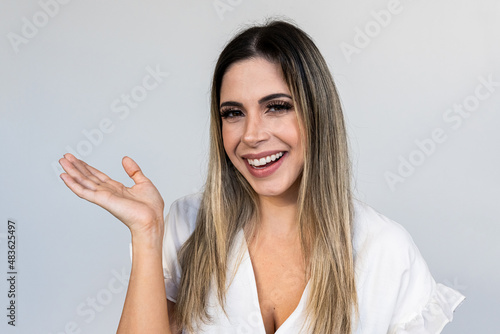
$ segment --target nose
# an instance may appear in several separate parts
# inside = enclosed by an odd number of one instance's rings
[[[257,113],[249,113],[245,118],[245,123],[244,132],[241,139],[243,143],[251,147],[255,147],[269,139],[269,134],[266,128],[265,123],[261,116]]]

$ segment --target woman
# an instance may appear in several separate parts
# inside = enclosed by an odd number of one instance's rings
[[[274,21],[265,25],[252,27],[237,35],[222,51],[214,72],[211,102],[210,162],[204,193],[184,197],[173,204],[165,222],[163,218],[164,204],[157,190],[132,159],[125,157],[122,162],[125,170],[136,184],[130,189],[69,154],[59,161],[67,173],[60,175],[67,186],[79,196],[105,208],[128,226],[132,235],[133,257],[130,281],[118,332],[126,333],[180,333],[181,329],[189,333],[439,333],[464,297],[454,290],[435,283],[411,238],[402,227],[352,198],[346,133],[338,95],[326,63],[311,39],[300,29],[286,22]]]

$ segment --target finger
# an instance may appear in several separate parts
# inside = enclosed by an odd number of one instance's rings
[[[69,161],[73,164],[75,168],[79,170],[81,174],[88,178],[97,184],[101,183],[100,179],[99,179],[91,173],[87,167],[88,166],[90,166],[83,161],[78,159],[72,155],[67,153],[68,157],[68,161]]]
[[[78,183],[82,186],[89,189],[95,190],[97,185],[94,181],[90,179],[86,176],[81,173],[80,170],[75,167],[74,163],[65,158],[63,158],[59,160],[60,164],[69,176],[71,177],[73,182],[77,182]]]
[[[94,191],[87,189],[84,187],[79,183],[75,181],[73,177],[66,173],[62,173],[60,176],[61,178],[69,189],[75,193],[78,197],[85,199],[91,202],[93,202],[94,197],[95,195]]]
[[[142,171],[136,162],[131,158],[126,156],[122,160],[122,164],[129,177],[133,179],[133,181],[137,184],[145,182],[150,182],[148,178],[142,173]]]
[[[105,182],[111,180],[111,178],[104,173],[93,167],[87,164],[86,162],[82,161],[82,162],[90,172],[93,175],[97,178],[102,182]]]

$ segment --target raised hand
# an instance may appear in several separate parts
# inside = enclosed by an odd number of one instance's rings
[[[135,185],[129,188],[110,178],[105,174],[75,157],[67,152],[59,162],[65,171],[60,176],[66,185],[79,197],[103,207],[126,225],[133,235],[141,235],[154,236],[161,239],[163,235],[163,219],[164,202],[159,192],[153,184],[143,173],[135,161],[128,157],[123,157],[122,164],[125,171],[134,181]]]

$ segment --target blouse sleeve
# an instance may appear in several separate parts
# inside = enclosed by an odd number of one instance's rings
[[[164,278],[166,291],[166,298],[175,303],[177,299],[178,290],[180,283],[182,271],[178,259],[177,255],[180,248],[193,232],[195,227],[200,197],[196,194],[177,199],[171,206],[165,220],[162,261]]]
[[[400,334],[436,334],[441,333],[446,324],[452,321],[454,310],[462,303],[465,298],[461,293],[442,284],[436,283],[430,272],[426,263],[410,236],[407,233],[408,243],[408,267],[402,276],[399,292],[389,333]]]
[[[450,322],[453,318],[453,311],[461,304],[465,297],[458,292],[442,284],[433,282],[434,283],[429,297],[425,305],[419,310],[410,314],[404,322],[395,324],[392,333],[399,334],[416,334],[441,333],[446,324]]]
[[[362,210],[362,217],[358,217],[358,234],[356,238],[356,271],[358,283],[358,296],[359,300],[361,333],[416,334],[437,334],[441,332],[445,325],[452,320],[454,311],[465,298],[461,293],[441,284],[437,284],[432,276],[426,263],[408,232],[400,225],[370,208],[365,206]]]

